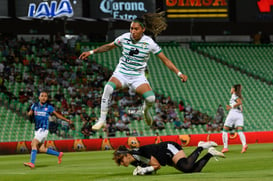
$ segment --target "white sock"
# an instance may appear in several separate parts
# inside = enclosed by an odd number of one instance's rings
[[[242,131],[238,131],[239,136],[242,143],[242,146],[245,146],[246,144],[246,138],[243,132]]]
[[[99,120],[102,121],[106,122],[107,113],[108,115],[109,106],[111,102],[112,94],[114,90],[112,86],[108,84],[106,84],[104,88],[104,90],[101,100],[101,109],[100,116]]]
[[[228,133],[224,131],[222,133],[222,138],[224,146],[224,148],[228,148]]]

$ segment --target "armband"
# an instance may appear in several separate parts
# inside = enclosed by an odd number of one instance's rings
[[[183,74],[179,71],[178,73],[177,73],[178,78],[179,77]]]
[[[94,52],[95,51],[91,50],[89,51],[90,55],[94,54]]]

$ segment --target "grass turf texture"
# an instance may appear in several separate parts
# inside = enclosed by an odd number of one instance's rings
[[[55,180],[70,181],[68,180],[79,181],[87,180],[90,181],[109,181],[120,181],[127,180],[132,181],[136,180],[147,181],[185,180],[189,181],[196,180],[205,180],[228,181],[232,180],[239,181],[256,181],[260,180],[265,181],[273,181],[273,151],[272,153],[273,144],[250,144],[247,152],[243,154],[240,153],[241,149],[241,145],[230,145],[229,148],[230,152],[226,153],[226,158],[224,159],[219,158],[219,162],[212,158],[204,168],[201,173],[187,174],[182,173],[170,166],[162,167],[155,175],[141,176],[133,176],[132,174],[134,167],[130,166],[127,168],[122,166],[118,168],[112,159],[113,150],[109,151],[77,152],[63,154],[64,155],[62,164],[58,165],[57,162],[57,157],[44,154],[37,154],[36,168],[32,170],[29,168],[23,166],[23,162],[29,161],[30,155],[26,154],[22,155],[4,155],[0,156],[0,181],[21,180]],[[185,147],[184,149],[188,156],[195,148],[193,147]],[[208,151],[204,150],[201,156],[205,154]],[[218,146],[218,150],[221,150],[222,146]]]

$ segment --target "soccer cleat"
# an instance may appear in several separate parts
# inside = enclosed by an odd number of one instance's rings
[[[224,153],[229,151],[228,148],[223,148],[221,152]]]
[[[145,121],[148,126],[151,126],[153,122],[153,120],[151,114],[150,114],[148,109],[142,111],[144,118]]]
[[[212,156],[216,157],[220,157],[225,158],[225,156],[222,152],[218,151],[213,147],[210,147],[208,150],[208,154],[209,152]]]
[[[241,153],[243,153],[247,151],[248,147],[248,145],[244,145],[246,146],[243,146]]]
[[[33,163],[29,162],[28,163],[24,163],[24,166],[27,166],[31,168],[31,169],[35,168],[35,165]]]
[[[61,164],[63,155],[63,152],[60,152],[58,158],[58,164]]]
[[[199,141],[198,146],[198,147],[202,147],[203,149],[207,149],[211,147],[217,147],[218,145],[216,142],[212,141],[205,142],[203,141]]]
[[[92,126],[92,130],[96,130],[95,131],[99,130],[104,127],[106,126],[106,125],[105,121],[99,120],[99,122],[98,120],[96,124]]]

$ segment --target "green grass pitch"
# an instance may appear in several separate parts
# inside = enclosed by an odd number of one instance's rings
[[[71,181],[82,181],[86,180],[91,181],[122,181],[126,180],[131,181],[137,180],[146,181],[168,181],[185,180],[190,181],[197,180],[212,181],[210,180],[221,181],[228,181],[232,180],[237,181],[273,181],[273,151],[272,153],[273,143],[269,144],[250,144],[247,152],[243,154],[240,153],[241,149],[241,145],[229,145],[230,152],[226,153],[226,158],[224,159],[219,158],[219,162],[212,158],[201,173],[185,174],[178,171],[171,167],[162,167],[155,175],[141,176],[133,176],[132,173],[134,167],[130,166],[128,168],[124,167],[117,167],[112,158],[113,150],[109,151],[77,152],[63,154],[64,155],[62,164],[58,165],[57,162],[57,157],[44,154],[37,154],[36,168],[32,170],[29,168],[23,166],[23,162],[29,161],[30,155],[26,154],[22,155],[4,155],[0,156],[0,181],[7,181],[36,180],[40,181],[45,180],[56,181],[54,180]],[[184,149],[187,154],[191,153],[195,147],[185,147]],[[218,146],[219,151],[223,146]],[[207,152],[203,151],[201,156]]]

